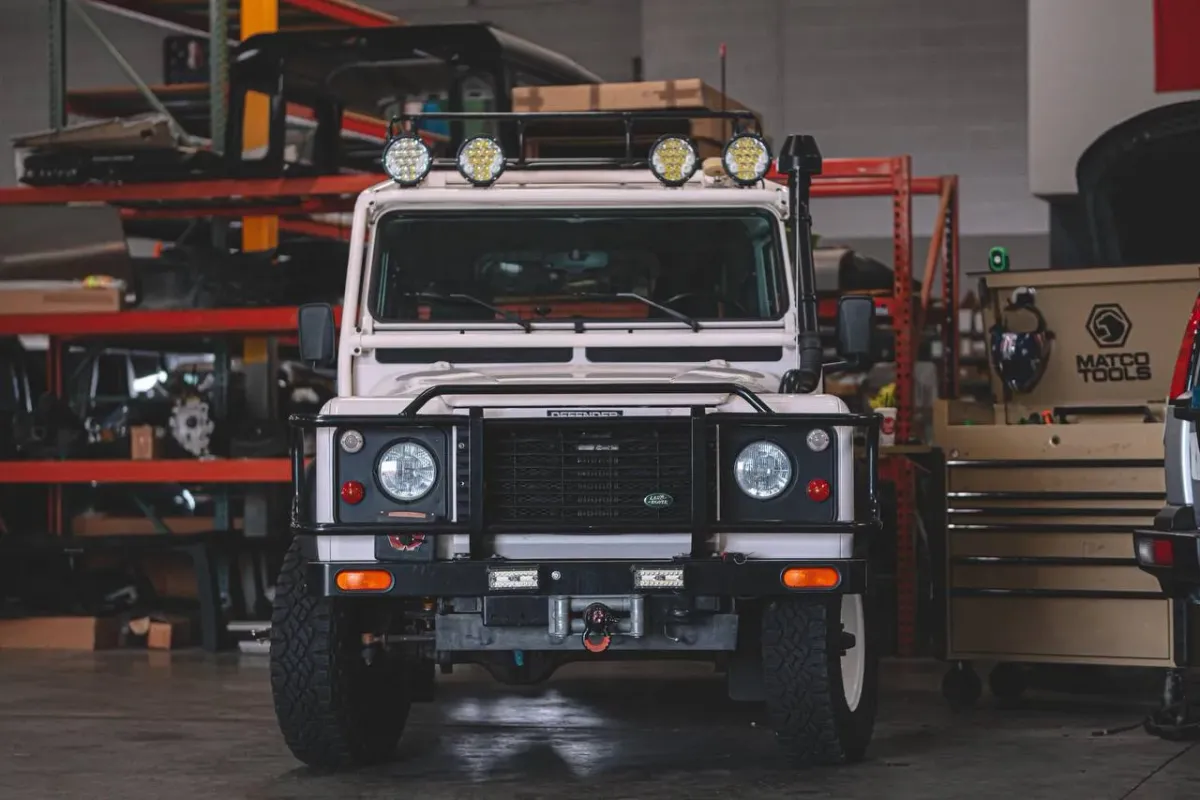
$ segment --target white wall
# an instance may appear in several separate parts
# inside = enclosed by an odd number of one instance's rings
[[[1029,195],[1026,171],[1026,21],[1024,0],[743,0],[692,0],[682,14],[678,0],[643,0],[642,36],[647,78],[697,75],[715,84],[720,73],[716,53],[722,40],[729,44],[728,88],[732,96],[766,112],[765,124],[778,142],[786,132],[814,133],[826,157],[911,154],[918,174],[958,173],[961,178],[963,234],[1044,234],[1048,226],[1045,205]],[[823,201],[815,211],[820,231],[832,237],[853,237],[888,231],[889,209],[885,201]],[[934,213],[933,200],[917,203],[919,227]]]
[[[1075,170],[1079,156],[1096,138],[1116,124],[1159,105],[1200,98],[1200,92],[1155,93],[1154,72],[1153,0],[1029,0],[1029,164],[1030,190],[1039,195],[1074,194],[1077,190]]]

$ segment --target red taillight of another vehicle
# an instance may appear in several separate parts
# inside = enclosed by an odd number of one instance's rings
[[[1191,376],[1195,368],[1194,347],[1197,336],[1200,331],[1200,295],[1194,302],[1193,308],[1182,338],[1175,365],[1168,399],[1172,400],[1178,397],[1190,388]]]
[[[1173,542],[1167,538],[1152,537],[1139,540],[1136,546],[1136,554],[1138,562],[1144,566],[1169,567],[1174,565],[1174,551]]]

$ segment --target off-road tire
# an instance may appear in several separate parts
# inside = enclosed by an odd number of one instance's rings
[[[391,757],[404,728],[410,705],[405,686],[403,665],[388,661],[387,654],[380,652],[369,666],[364,659],[361,632],[354,627],[354,601],[317,597],[308,591],[306,563],[296,539],[288,549],[277,583],[272,618],[270,653],[270,678],[277,720],[287,745],[295,757],[312,768],[331,770],[379,763]]]
[[[852,712],[847,702],[841,673],[841,596],[783,598],[771,601],[763,610],[762,625],[763,678],[767,718],[779,742],[797,763],[807,766],[837,764],[862,760],[871,738],[877,706],[877,657],[873,642],[863,635],[854,646],[865,647],[864,681],[858,706]],[[864,601],[865,630],[871,631],[869,604]]]

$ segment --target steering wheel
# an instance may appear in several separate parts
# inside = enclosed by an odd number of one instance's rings
[[[740,316],[748,317],[752,316],[744,305],[738,301],[719,294],[715,292],[683,292],[663,301],[662,305],[673,308],[673,304],[682,300],[690,298],[712,298],[724,304],[726,310],[734,310],[738,312]]]

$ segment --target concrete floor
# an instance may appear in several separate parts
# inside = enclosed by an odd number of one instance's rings
[[[701,665],[623,664],[602,672],[591,666],[569,666],[543,687],[506,691],[481,672],[464,669],[445,679],[439,704],[416,707],[396,764],[349,775],[313,775],[292,760],[275,729],[264,658],[232,655],[215,658],[190,653],[28,654],[0,653],[0,799],[105,798],[189,800],[193,798],[483,798],[628,798],[743,797],[765,800],[802,797],[983,800],[1200,798],[1200,746],[1159,741],[1137,730],[1105,737],[1091,735],[1098,729],[1136,722],[1145,708],[1133,702],[1034,694],[1017,709],[999,710],[989,701],[960,716],[947,711],[937,691],[942,666],[934,664],[889,664],[879,724],[868,762],[839,769],[796,771],[783,763],[757,711],[724,700],[722,681]]]

